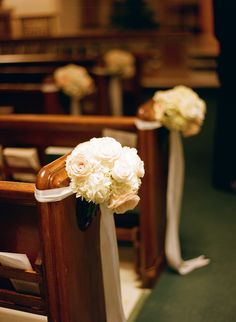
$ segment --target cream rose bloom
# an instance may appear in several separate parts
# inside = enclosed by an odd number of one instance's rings
[[[190,123],[192,124],[189,124],[187,128],[184,130],[183,135],[184,136],[186,137],[198,134],[200,130],[200,128],[199,124],[194,123]]]
[[[82,179],[88,176],[92,171],[91,163],[86,158],[83,154],[79,153],[75,155],[71,155],[71,157],[67,159],[66,164],[66,170],[69,176],[69,177],[74,176],[78,179]]]
[[[126,194],[117,196],[113,196],[111,199],[110,203],[108,206],[109,209],[112,209],[113,212],[118,214],[122,214],[129,210],[131,210],[135,208],[138,204],[140,199],[138,195],[133,193],[128,193]]]

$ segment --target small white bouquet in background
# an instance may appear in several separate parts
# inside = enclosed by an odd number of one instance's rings
[[[79,99],[93,92],[95,88],[93,79],[90,76],[87,71],[84,67],[79,66],[72,64],[70,64],[63,67],[61,67],[55,70],[54,74],[54,78],[57,85],[60,88],[64,91],[64,93],[70,96],[74,96],[79,98]]]
[[[136,70],[135,65],[135,59],[133,55],[130,52],[118,49],[111,49],[105,53],[103,59],[104,59],[105,67],[108,72],[110,74],[119,76],[123,78],[132,78],[135,74]]]
[[[76,197],[80,197],[85,200],[97,204],[104,204],[115,213],[123,213],[136,207],[140,199],[137,194],[141,183],[141,179],[144,175],[144,165],[137,153],[136,148],[122,147],[120,143],[114,139],[109,137],[102,138],[94,138],[77,146],[67,158],[66,163],[66,170],[71,181],[70,184],[71,188],[76,195]]]
[[[81,114],[80,100],[85,96],[89,95],[95,91],[95,87],[93,79],[90,76],[85,68],[74,64],[70,64],[63,67],[56,69],[54,73],[54,77],[56,85],[66,94],[70,96],[71,100],[70,113],[74,115]]]
[[[136,72],[135,63],[135,58],[130,52],[118,49],[111,49],[104,54],[103,59],[105,67],[105,71],[111,76],[109,83],[109,92],[112,115],[119,116],[123,115],[123,88],[122,79],[128,79],[134,77]]]
[[[162,91],[158,91],[154,94],[153,99],[154,103],[153,107],[156,121],[158,121],[164,126],[171,130],[176,130],[182,132],[183,136],[189,136],[197,134],[200,130],[202,124],[205,117],[206,107],[205,103],[192,89],[185,86],[180,85],[173,88],[173,89]]]

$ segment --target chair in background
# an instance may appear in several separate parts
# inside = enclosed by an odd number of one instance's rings
[[[55,14],[42,15],[34,14],[36,15],[31,15],[21,16],[18,18],[20,22],[21,28],[21,33],[23,37],[31,37],[33,36],[42,37],[50,36],[56,33],[56,23],[57,15]]]

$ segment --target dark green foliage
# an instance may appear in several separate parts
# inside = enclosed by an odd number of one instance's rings
[[[98,210],[98,205],[92,202],[88,202],[84,199],[78,198],[76,199],[77,205],[77,222],[78,226],[81,231],[85,231],[90,225]]]
[[[113,12],[111,18],[111,25],[116,28],[120,29],[147,30],[154,29],[158,27],[158,23],[154,20],[153,13],[152,9],[148,6],[144,0],[121,0],[119,1],[115,1],[113,7]]]

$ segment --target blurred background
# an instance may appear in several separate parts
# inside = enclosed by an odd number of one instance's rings
[[[213,17],[211,0],[72,0],[68,1],[62,0],[45,0],[34,2],[27,0],[3,0],[0,5],[0,54],[47,54],[51,53],[58,54],[77,55],[85,57],[95,57],[114,47],[128,50],[139,56],[141,63],[141,84],[143,88],[170,87],[180,83],[194,87],[218,87],[218,81],[215,73],[216,59],[218,52],[218,45],[213,34]]]

